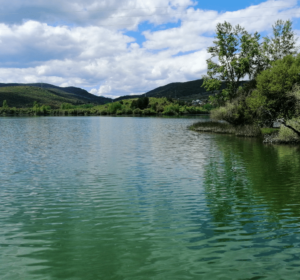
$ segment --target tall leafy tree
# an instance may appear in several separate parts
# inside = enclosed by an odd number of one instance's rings
[[[226,86],[217,96],[217,98],[225,102],[227,100],[232,100],[236,95],[241,79],[248,75],[252,78],[255,74],[257,62],[259,58],[260,50],[259,40],[260,36],[257,32],[252,35],[239,25],[233,27],[228,21],[223,23],[219,23],[216,28],[216,38],[213,42],[214,46],[208,48],[208,53],[211,53],[211,58],[207,60],[208,69],[207,76],[204,76],[204,81],[203,85],[208,91],[216,90],[220,90],[222,82],[225,82]]]
[[[288,21],[278,20],[273,26],[273,35],[270,37],[264,37],[260,43],[260,35],[256,32],[253,34],[248,33],[245,29],[238,25],[234,27],[227,22],[217,24],[214,46],[208,48],[208,53],[211,53],[211,58],[207,60],[207,64],[208,68],[207,75],[203,77],[204,81],[203,85],[207,91],[216,91],[215,98],[220,106],[228,100],[231,100],[236,97],[240,81],[246,77],[251,80],[255,79],[260,72],[271,67],[274,62],[288,55],[294,55],[297,53],[296,48],[296,43],[297,39],[292,29],[292,23],[289,19]],[[224,90],[220,91],[222,83],[226,85]]]
[[[5,108],[8,108],[9,107],[7,103],[7,100],[4,100],[3,102],[3,106],[1,107]]]
[[[264,68],[270,67],[271,63],[284,57],[288,55],[295,55],[297,51],[296,48],[296,43],[297,39],[293,30],[292,29],[292,22],[289,20],[285,21],[281,20],[277,20],[272,27],[273,31],[273,37],[265,36],[261,47],[261,51],[264,61]]]

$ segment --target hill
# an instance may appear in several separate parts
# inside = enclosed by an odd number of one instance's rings
[[[144,96],[151,97],[157,97],[155,98],[164,97],[169,97],[186,101],[191,101],[194,99],[207,99],[211,92],[207,92],[202,86],[204,80],[202,79],[192,81],[180,83],[171,83],[164,86],[159,87],[141,95],[128,96],[124,96],[114,99],[114,101],[140,97]]]
[[[12,107],[31,107],[34,101],[42,104],[47,105],[54,107],[59,107],[63,103],[68,103],[76,105],[91,103],[96,105],[105,104],[112,101],[110,98],[96,96],[80,88],[72,87],[60,87],[49,84],[44,83],[28,84],[22,84],[12,83],[8,84],[0,83],[0,107],[4,101],[2,100],[7,100],[8,105]]]
[[[182,101],[186,101],[190,102],[196,99],[203,100],[207,100],[212,93],[207,91],[202,87],[203,83],[203,79],[199,79],[197,80],[180,83],[171,83],[164,86],[159,87],[141,95],[136,95],[122,96],[113,100],[116,101],[127,99],[136,98],[145,96],[150,97],[154,97],[158,98],[163,97],[169,97],[182,100]],[[223,82],[222,89],[225,85]],[[243,80],[241,84],[245,83]]]

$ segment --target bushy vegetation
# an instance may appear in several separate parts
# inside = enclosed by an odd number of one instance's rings
[[[228,23],[218,24],[215,45],[207,50],[213,55],[208,61],[208,74],[205,78],[204,87],[217,92],[210,101],[218,107],[211,110],[211,118],[215,121],[226,121],[228,125],[225,130],[240,131],[253,126],[262,135],[267,135],[278,142],[295,142],[300,140],[300,54],[296,54],[294,33],[291,28],[292,23],[288,21],[284,22],[279,19],[273,27],[273,38],[266,37],[261,41],[259,41],[260,36],[256,33],[252,35],[239,26],[233,27]],[[252,79],[248,83],[238,87],[239,80],[247,75]],[[280,129],[272,129],[274,122],[281,123]],[[219,86],[221,82],[225,82],[227,86],[221,91]],[[218,57],[219,63],[213,62],[212,57]],[[215,124],[217,130],[220,130],[220,125]],[[197,129],[201,126],[206,127],[200,123]]]
[[[294,131],[286,126],[282,125],[280,128],[277,139],[279,143],[280,142],[288,142],[286,143],[295,142],[300,142],[300,138],[298,134]],[[300,118],[295,118],[287,121],[287,125],[288,125],[294,128],[295,130],[300,131]]]
[[[76,115],[80,116],[85,115],[141,115],[145,116],[154,115],[171,115],[194,114],[207,114],[211,108],[211,105],[200,107],[190,106],[184,102],[167,98],[155,98],[141,97],[143,98],[128,99],[110,103],[103,105],[99,105],[95,106],[91,104],[76,105],[63,102],[59,108],[54,108],[39,103],[35,101],[31,107],[27,108],[10,108],[6,100],[3,103],[2,109],[0,106],[0,115],[63,115],[61,116],[70,115]]]

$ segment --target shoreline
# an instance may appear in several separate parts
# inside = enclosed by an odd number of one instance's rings
[[[200,132],[222,134],[229,134],[234,135],[238,137],[245,137],[249,138],[249,137],[261,139],[262,143],[267,144],[279,144],[300,145],[300,138],[286,139],[280,138],[279,131],[280,133],[280,128],[260,128],[254,125],[234,126],[224,122],[223,123],[219,122],[210,121],[204,122],[198,122],[188,127],[188,129],[196,132]]]

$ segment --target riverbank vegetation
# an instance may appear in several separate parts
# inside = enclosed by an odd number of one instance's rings
[[[102,105],[85,104],[81,105],[75,105],[68,103],[62,103],[60,108],[55,108],[34,102],[32,107],[24,108],[9,107],[9,105],[5,99],[1,108],[0,106],[0,115],[36,115],[73,116],[104,115],[141,115],[145,116],[156,115],[174,115],[197,114],[208,114],[212,108],[212,104],[206,104],[202,106],[191,106],[185,102],[169,98],[154,98],[143,97],[139,98],[123,100]]]
[[[208,90],[214,91],[214,95],[210,97],[210,103],[217,107],[211,111],[210,115],[213,122],[207,124],[199,123],[191,127],[195,130],[230,133],[246,136],[255,136],[264,135],[264,142],[287,142],[300,142],[300,56],[296,50],[296,40],[291,21],[285,21],[278,20],[273,27],[273,36],[261,39],[258,33],[251,34],[239,26],[233,27],[227,22],[217,25],[216,36],[213,47],[208,48],[211,58],[207,60],[208,71],[205,77],[204,87]],[[251,80],[240,87],[240,81],[247,77]],[[226,83],[226,89],[220,89],[221,81]],[[280,129],[272,129],[275,123],[280,124]],[[219,124],[218,121],[225,121],[227,124]]]

